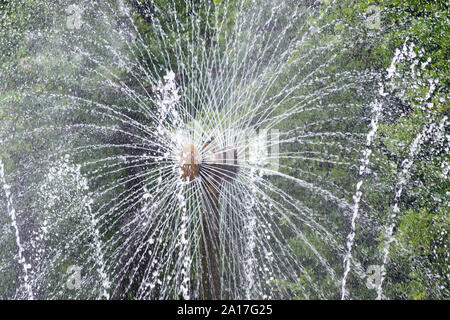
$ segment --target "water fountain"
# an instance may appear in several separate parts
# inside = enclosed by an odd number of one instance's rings
[[[423,137],[430,137],[431,144],[444,144],[447,119],[440,119],[438,131],[433,117],[413,141],[396,181],[381,180],[390,173],[381,163],[387,155],[378,132],[389,119],[389,82],[401,55],[395,55],[387,75],[359,63],[358,50],[362,35],[368,33],[362,21],[351,27],[335,14],[339,1],[178,1],[57,1],[44,1],[35,7],[2,5],[5,10],[19,9],[30,15],[28,26],[2,18],[5,34],[0,47],[9,46],[19,58],[0,67],[0,282],[0,298],[33,299],[309,299],[387,298],[389,255],[399,217],[391,217],[390,203],[397,213]],[[366,285],[369,265],[380,266],[381,279],[373,289]],[[0,61],[9,61],[9,53],[1,52]],[[365,41],[377,38],[374,30]]]

